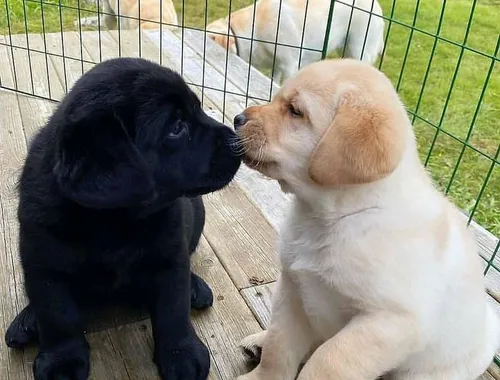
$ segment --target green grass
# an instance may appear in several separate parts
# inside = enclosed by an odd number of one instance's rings
[[[400,94],[409,111],[418,115],[414,123],[422,159],[426,162],[433,140],[434,145],[428,160],[428,166],[437,185],[444,191],[449,190],[449,196],[456,204],[467,212],[473,210],[490,168],[491,160],[467,147],[452,181],[453,173],[464,145],[446,134],[448,133],[463,141],[467,139],[492,59],[461,48],[443,40],[438,40],[419,31],[414,32],[407,52],[411,30],[407,26],[386,22],[386,29],[390,30],[381,68],[398,88]],[[76,10],[60,8],[55,0],[43,2],[27,0],[23,9],[23,0],[7,0],[9,9],[10,29],[12,33],[26,33],[23,13],[27,14],[27,28],[30,33],[45,31],[54,32],[73,28],[73,21],[79,16]],[[500,61],[495,66],[484,94],[483,100],[468,140],[468,144],[490,157],[494,157],[500,144]],[[441,13],[442,1],[433,0],[381,0],[384,15],[407,25],[412,25],[417,4],[418,12],[415,22],[415,27],[433,35],[437,33]],[[476,6],[466,46],[489,55],[494,54],[499,34],[498,17],[500,10],[500,0],[480,0]],[[500,236],[500,165],[495,164],[474,215],[475,220],[495,234]],[[461,45],[464,41],[473,0],[448,0],[441,23],[440,36]],[[193,27],[203,27],[205,22],[205,4],[203,0],[185,0],[185,25]],[[229,0],[207,0],[208,7],[207,22],[226,15],[229,8]],[[4,1],[0,7],[0,35],[8,32]],[[253,0],[233,0],[231,9],[236,10],[248,4]],[[78,0],[62,0],[61,4],[72,7],[78,7]],[[179,16],[182,10],[182,1],[175,0]],[[81,17],[91,16],[93,12],[81,11]],[[81,8],[93,9],[92,5],[84,4],[82,0]],[[460,55],[461,59],[456,77],[454,77]],[[429,59],[434,49],[434,55],[429,69]],[[423,88],[424,78],[428,70],[427,79]],[[42,26],[42,5],[44,22]],[[403,62],[406,55],[406,62],[403,69]]]

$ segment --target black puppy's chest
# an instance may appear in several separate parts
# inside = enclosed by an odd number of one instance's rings
[[[134,274],[138,272],[143,254],[137,251],[123,249],[105,252],[102,251],[90,252],[75,275],[73,282],[77,293],[86,293],[92,296],[107,297],[112,295],[121,289],[131,287],[134,281]]]
[[[151,242],[146,246],[139,248],[124,247],[112,250],[89,250],[87,257],[73,276],[71,283],[75,297],[85,302],[93,303],[112,300],[139,303],[144,302],[141,298],[150,283],[152,284],[156,268],[160,268],[170,264],[171,256],[187,254],[186,244],[180,240],[175,242],[170,241],[168,245],[163,245],[160,251],[155,242]]]
[[[138,287],[154,274],[154,269],[167,265],[174,260],[177,255],[187,254],[189,231],[183,228],[179,230],[174,226],[184,224],[181,214],[174,217],[166,218],[134,224],[110,227],[106,228],[101,224],[99,229],[94,229],[85,233],[86,237],[80,236],[72,242],[75,246],[79,246],[78,250],[84,253],[84,259],[74,274],[72,282],[75,293],[83,298],[109,298],[123,293],[132,298],[134,293],[140,293]]]

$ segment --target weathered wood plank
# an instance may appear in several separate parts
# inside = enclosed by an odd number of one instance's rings
[[[285,216],[287,207],[291,201],[292,197],[291,195],[283,193],[277,181],[271,180],[265,177],[259,173],[242,165],[241,169],[237,172],[236,180],[248,194],[251,199],[255,202],[274,228],[278,230]]]
[[[61,100],[66,92],[66,82],[63,76],[59,75],[56,70],[55,63],[57,63],[61,60],[54,56],[43,54],[45,53],[31,52],[32,57],[31,61],[34,75],[41,78],[40,79],[45,86],[44,86],[42,91],[49,95],[47,97],[56,100]],[[59,32],[58,34],[47,34],[43,36],[39,34],[31,34],[29,39],[30,43],[30,48],[40,51],[44,51],[47,47],[47,41],[49,36],[57,35],[60,36]],[[38,95],[36,91],[34,95]]]
[[[491,378],[496,380],[500,380],[500,368],[494,363],[490,365],[490,366],[488,369],[488,373],[490,374]]]
[[[471,221],[470,226],[475,235],[478,246],[479,252],[485,259],[490,260],[495,252],[498,246],[499,242],[499,238],[495,236],[480,225],[474,221]],[[498,252],[497,252],[493,262],[496,266],[500,268],[500,247]],[[500,286],[496,290],[500,295]],[[464,215],[464,219],[468,220],[468,217]]]
[[[207,37],[204,50],[204,43],[205,37],[203,31],[185,29],[184,32],[184,43],[198,53],[200,60],[204,59],[224,76],[227,72],[227,79],[240,89],[240,93],[251,98],[257,98],[255,103],[260,103],[268,101],[271,94],[271,85],[273,85],[274,94],[280,87],[266,76],[248,63],[232,53],[227,54],[227,51]],[[174,33],[181,37],[181,31],[177,29]]]
[[[3,125],[0,129],[0,175],[2,179],[0,186],[0,195],[2,198],[2,205],[4,220],[4,229],[7,254],[11,259],[12,263],[13,277],[9,282],[14,293],[15,290],[16,307],[18,308],[24,304],[22,297],[22,285],[23,280],[20,270],[20,263],[17,252],[18,252],[17,193],[16,187],[20,170],[26,155],[26,146],[21,117],[16,95],[5,93],[0,93],[0,103],[4,108],[0,116],[0,125]]]
[[[15,189],[15,185],[17,181],[18,170],[25,156],[26,148],[21,118],[16,96],[12,93],[0,92],[0,103],[2,107],[0,114],[0,170],[0,204],[2,220],[1,230],[2,236],[2,249],[0,260],[0,282],[2,311],[1,320],[2,332],[4,332],[10,323],[26,302],[23,290],[23,277],[17,252],[18,236],[17,213],[17,195]],[[26,370],[24,364],[23,351],[9,350],[3,343],[0,348],[0,368],[5,368],[10,380],[26,378],[25,374]]]
[[[46,50],[49,55],[56,56],[63,56],[68,59],[73,58],[71,59],[79,61],[88,59],[88,54],[85,49],[84,45],[80,43],[80,40],[84,40],[87,35],[93,36],[97,34],[97,32],[82,32],[81,34],[78,32],[69,31],[62,34],[60,33],[47,33],[43,36]],[[81,66],[79,71],[81,72]]]
[[[120,55],[119,47],[106,29],[99,31],[65,32],[63,36],[59,33],[54,33],[46,34],[47,38],[47,50],[50,54],[58,56],[64,55],[67,59],[73,58],[73,60],[82,61],[87,61],[93,63],[97,63]],[[89,53],[89,49],[95,53],[95,58],[90,59]],[[79,70],[81,74],[81,65]]]
[[[247,288],[241,290],[241,294],[257,319],[263,329],[267,329],[271,321],[271,315],[272,297],[276,287],[276,282]]]
[[[153,362],[153,342],[151,324],[149,320],[138,322],[113,328],[106,330],[114,348],[123,360],[127,374],[133,380],[160,380],[156,368]]]
[[[169,64],[163,62],[164,58],[168,60],[171,65],[174,62],[178,62],[178,60],[172,59],[172,52],[161,52],[164,54],[161,54],[159,47],[156,45],[149,39],[144,31],[134,30],[123,30],[119,32],[115,30],[110,30],[109,34],[114,40],[120,51],[122,56],[129,57],[140,57],[169,67]]]
[[[2,296],[0,302],[2,306],[0,310],[1,314],[0,329],[4,333],[18,311],[26,302],[22,284],[23,280],[20,265],[17,254],[17,219],[15,214],[17,203],[17,198],[14,190],[17,174],[16,164],[7,168],[8,174],[4,169],[3,160],[9,157],[10,149],[21,150],[20,155],[24,155],[23,139],[19,124],[25,116],[35,117],[40,114],[36,108],[30,112],[20,109],[19,100],[14,93],[0,93],[1,99],[0,103],[5,109],[0,112],[0,123],[3,133],[7,132],[9,138],[13,135],[9,132],[16,131],[16,144],[10,144],[9,139],[4,139],[5,135],[0,133],[1,170],[0,175],[2,184],[7,183],[7,187],[2,189],[0,193],[0,208],[1,212],[0,237],[2,249],[0,253],[0,287]],[[7,373],[8,379],[31,379],[32,364],[37,350],[31,346],[23,351],[9,350],[3,343],[0,347],[0,365],[1,373]],[[14,83],[12,68],[9,64],[0,65],[0,71],[3,83],[7,82]],[[0,62],[10,63],[7,53],[7,48],[1,46],[0,51]],[[10,122],[1,121],[2,116],[6,117]],[[24,99],[36,99],[26,96],[20,96]],[[13,155],[14,159],[19,155]],[[2,197],[2,192],[6,192]]]
[[[130,377],[127,371],[124,360],[119,351],[115,347],[115,345],[108,331],[99,332],[87,335],[87,339],[91,348],[90,353],[91,372],[90,373],[89,380],[99,380],[103,379],[110,380],[135,380],[135,378]]]
[[[255,205],[246,195],[239,186],[233,183],[224,189],[206,197],[205,203],[207,212],[207,219],[204,234],[234,282],[239,289],[257,284],[272,282],[276,279],[277,271],[274,246],[275,240],[275,233],[268,222]]]
[[[12,263],[5,242],[5,236],[3,224],[3,220],[4,216],[2,208],[0,206],[0,216],[2,220],[0,231],[0,294],[2,295],[0,298],[0,330],[4,333],[15,315],[16,310],[15,303],[16,305],[15,292],[13,293],[11,284],[13,279],[12,272]],[[24,352],[10,349],[4,344],[2,338],[2,343],[0,346],[0,372],[10,380],[19,380],[27,378],[24,363]]]
[[[489,372],[485,372],[480,378],[477,379],[479,380],[495,380],[495,379]]]
[[[27,50],[18,48],[12,48],[13,53],[9,55],[9,61],[16,74],[18,89],[25,92],[44,97],[59,100],[65,94],[60,81],[57,76],[49,58],[43,53],[32,51],[28,52]],[[30,35],[30,48],[36,49],[42,51],[43,49],[43,41],[40,35]],[[26,36],[22,35],[12,35],[12,43],[17,46],[23,46],[26,40]]]
[[[214,360],[213,362],[221,379],[232,379],[247,370],[245,361],[237,349],[237,344],[248,334],[260,331],[259,325],[231,280],[228,274],[206,239],[202,237],[197,252],[193,258],[193,270],[208,282],[214,292],[214,304],[212,308],[202,312],[193,312],[194,323],[200,336],[207,344]],[[224,230],[219,233],[224,234]]]
[[[150,320],[143,321],[112,328],[102,333],[107,333],[114,349],[118,352],[124,363],[125,369],[128,376],[131,380],[160,380],[155,364],[153,362],[153,353],[154,345],[152,335],[152,329]],[[212,356],[211,357],[211,368],[208,380],[216,380],[221,378]],[[104,377],[95,377],[95,380],[108,379]]]
[[[94,64],[88,63],[92,59],[83,45],[82,47],[82,41],[76,32],[64,32],[64,38],[62,38],[60,33],[51,33],[46,35],[45,37],[48,49],[54,51],[63,50],[60,48],[64,45],[64,58],[54,55],[50,56],[51,61],[66,93],[84,73],[94,66]],[[62,51],[58,53],[62,55]]]
[[[45,125],[55,109],[58,103],[29,96],[19,95],[18,97],[18,101],[21,113],[22,122],[27,143],[28,145],[35,133],[44,125]]]
[[[3,44],[9,43],[7,39],[3,36],[0,36],[0,60],[3,64],[0,67],[0,81],[2,85],[7,88],[14,89],[16,88],[16,83],[14,79],[14,76],[11,69],[9,55],[11,55],[11,48]]]

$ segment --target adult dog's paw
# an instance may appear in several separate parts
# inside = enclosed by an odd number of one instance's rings
[[[212,306],[213,302],[213,295],[212,291],[207,283],[193,272],[191,275],[191,307],[195,309],[203,309]]]
[[[89,375],[89,352],[88,343],[84,340],[72,340],[59,345],[49,350],[40,351],[34,363],[34,380],[87,380]]]
[[[27,306],[20,312],[12,322],[5,334],[5,341],[8,347],[15,348],[22,348],[31,342],[37,340],[38,335],[35,316],[30,306]]]
[[[155,350],[155,362],[163,380],[204,380],[208,377],[210,366],[210,359],[208,349],[193,332],[193,335],[181,342],[175,347],[165,348],[157,347]]]

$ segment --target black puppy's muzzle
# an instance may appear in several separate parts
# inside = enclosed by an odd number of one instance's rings
[[[235,132],[229,127],[212,119],[211,120],[211,124],[210,126],[214,132],[218,137],[214,138],[213,143],[214,152],[216,156],[228,154],[227,150],[229,150],[231,156],[238,157],[239,160],[242,153],[239,153],[238,144],[238,138]]]
[[[233,122],[234,122],[234,127],[237,132],[241,127],[245,125],[248,120],[245,115],[244,113],[239,113],[241,114],[236,115]]]

